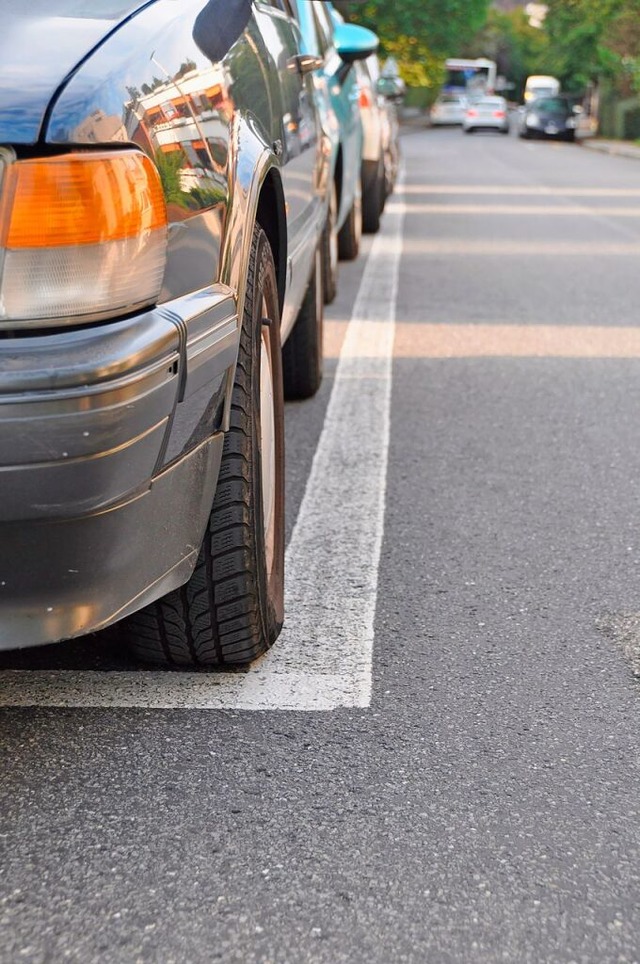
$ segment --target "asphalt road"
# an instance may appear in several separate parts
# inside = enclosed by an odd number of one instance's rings
[[[332,425],[353,432],[334,482],[345,496],[323,504],[323,519],[356,569],[370,550],[373,651],[361,612],[348,561],[311,568],[304,591],[324,620],[324,657],[352,648],[360,680],[370,677],[371,695],[339,696],[334,709],[300,708],[194,708],[186,685],[180,709],[146,706],[13,706],[0,709],[0,961],[5,962],[327,962],[631,962],[640,960],[640,793],[638,746],[640,707],[640,396],[640,163],[575,147],[439,129],[404,134],[405,189],[392,199],[370,262],[378,279],[385,249],[391,261],[403,234],[398,283],[376,298],[394,308],[390,368],[371,346],[363,353],[373,368],[340,378],[337,359],[367,261],[342,266],[340,296],[328,315],[326,380],[316,400],[287,407],[288,531],[305,530],[315,452],[331,452]],[[1,660],[0,697],[10,676],[13,695],[44,669],[64,669],[80,691],[92,685],[77,671],[115,669],[137,677],[108,636]],[[372,538],[339,543],[347,505]],[[337,685],[351,669],[321,666],[309,678]],[[295,665],[297,617],[294,586],[286,659]],[[364,440],[361,419],[375,402],[374,446]],[[335,386],[352,407],[343,410],[329,399]]]

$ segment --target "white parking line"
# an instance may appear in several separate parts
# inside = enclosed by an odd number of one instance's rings
[[[12,670],[0,672],[0,706],[116,707],[327,711],[340,707],[368,707],[371,698],[372,660],[379,563],[383,532],[389,437],[389,418],[396,305],[404,216],[403,202],[398,198],[372,245],[341,352],[325,421],[286,558],[286,624],[275,647],[247,672],[230,674],[178,673],[150,671],[117,672]]]

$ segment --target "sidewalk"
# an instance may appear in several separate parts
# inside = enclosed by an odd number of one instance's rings
[[[621,156],[640,160],[640,146],[631,141],[613,140],[597,138],[586,138],[580,140],[580,144],[586,148],[618,156]]]

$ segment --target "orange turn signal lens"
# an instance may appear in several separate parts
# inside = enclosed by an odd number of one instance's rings
[[[0,322],[16,327],[33,327],[109,318],[154,304],[158,300],[164,276],[167,248],[167,212],[159,174],[149,158],[137,150],[78,154],[8,162],[2,172],[0,200]]]
[[[58,247],[64,245],[94,244],[133,237],[166,225],[167,219],[162,187],[157,171],[147,156],[134,150],[119,153],[80,154],[21,161],[7,167],[3,189],[3,208],[0,220],[0,244],[9,249]]]

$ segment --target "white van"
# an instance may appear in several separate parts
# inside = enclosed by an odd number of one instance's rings
[[[552,76],[542,75],[532,75],[526,78],[524,93],[524,101],[525,105],[537,98],[543,96],[556,96],[560,91],[560,81],[556,78]]]

